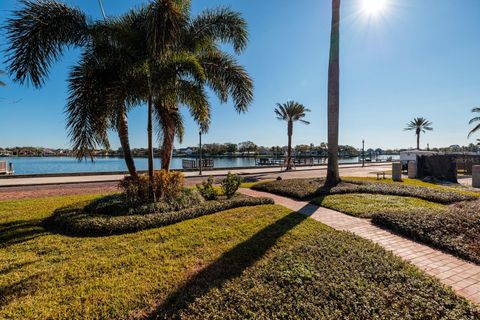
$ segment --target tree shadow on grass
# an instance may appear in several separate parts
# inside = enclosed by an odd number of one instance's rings
[[[46,230],[42,227],[40,219],[35,219],[31,220],[21,220],[0,224],[0,248],[8,247],[9,246],[27,241],[43,235],[47,234]]]
[[[15,300],[29,295],[35,292],[40,284],[45,281],[44,277],[45,273],[37,273],[39,274],[34,274],[15,282],[5,285],[0,285],[0,307],[6,306],[6,305]]]
[[[228,281],[239,276],[249,267],[262,258],[267,251],[276,243],[279,238],[306,219],[309,215],[293,212],[264,228],[247,240],[239,244],[189,279],[188,282],[176,291],[168,296],[166,300],[153,312],[145,317],[148,319],[169,319],[176,318],[179,311],[186,308],[198,298],[204,295],[214,288],[219,288]]]

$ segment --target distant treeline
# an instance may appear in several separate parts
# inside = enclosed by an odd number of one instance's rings
[[[247,157],[256,156],[273,156],[281,157],[286,154],[287,146],[273,146],[269,147],[256,145],[253,141],[246,141],[237,144],[233,143],[210,143],[202,145],[202,153],[207,156],[235,156],[239,157],[243,156]],[[0,156],[74,156],[72,150],[68,149],[55,149],[39,147],[13,147],[9,148],[0,148]],[[303,144],[294,146],[294,156],[302,156],[327,157],[327,143],[322,143],[318,145],[311,144],[309,145]],[[442,148],[431,148],[430,151],[451,152],[480,152],[480,146],[472,143],[467,146],[454,145]],[[356,157],[361,155],[362,150],[348,145],[340,145],[338,154],[342,157]],[[407,149],[374,149],[370,148],[365,150],[366,156],[377,155],[395,155]],[[197,156],[199,153],[199,146],[191,146],[193,147],[179,148],[174,150],[174,156]],[[114,150],[94,150],[95,156],[104,156],[121,157],[123,154],[122,148]],[[135,148],[132,150],[134,157],[145,157],[147,154],[147,148]],[[155,148],[154,153],[158,155],[161,148]]]

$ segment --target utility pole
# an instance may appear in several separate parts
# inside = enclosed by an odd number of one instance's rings
[[[365,150],[364,145],[365,141],[363,139],[362,141],[362,167],[366,166],[365,165]]]
[[[199,174],[201,177],[202,173],[202,132],[200,129],[199,134]]]

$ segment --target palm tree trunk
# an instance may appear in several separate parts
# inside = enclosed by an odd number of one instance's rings
[[[132,153],[130,147],[129,142],[128,129],[128,125],[127,116],[123,110],[119,115],[117,119],[117,129],[119,137],[124,156],[124,159],[129,172],[130,176],[135,177],[139,176],[137,174],[135,165]]]
[[[417,150],[420,150],[420,133],[417,133]]]
[[[292,167],[291,162],[292,141],[293,127],[293,123],[290,119],[290,121],[288,121],[288,140],[287,157],[287,161],[286,170],[291,170]]]
[[[327,176],[325,184],[327,186],[336,186],[340,181],[338,162],[338,150],[339,128],[339,83],[340,71],[339,64],[340,36],[339,32],[340,22],[340,0],[332,0],[332,19],[331,28],[330,51],[329,67],[328,74],[328,157]]]
[[[154,181],[154,165],[153,160],[154,162],[153,139],[153,100],[151,92],[151,87],[148,98],[148,123],[147,127],[148,143],[148,165],[149,187],[149,194],[151,202],[155,202],[155,195],[153,187]]]
[[[165,112],[167,113],[162,118],[162,122],[163,144],[161,154],[161,168],[168,171],[170,170],[172,154],[173,152],[175,134],[176,124],[174,119],[169,112]]]

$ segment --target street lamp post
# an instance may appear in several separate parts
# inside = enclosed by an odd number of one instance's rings
[[[203,132],[199,131],[199,175],[202,175],[202,133]]]
[[[364,142],[366,141],[362,140],[362,167],[366,166],[365,165],[365,155]]]

